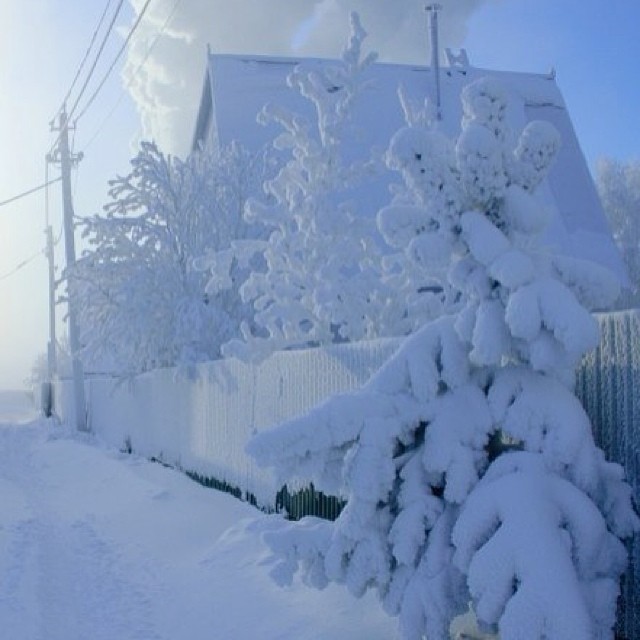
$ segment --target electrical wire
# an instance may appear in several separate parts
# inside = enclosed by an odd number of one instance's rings
[[[73,90],[82,72],[97,38],[97,36],[104,22],[105,18],[113,0],[107,0],[106,4],[92,35],[89,44],[76,72],[69,88],[59,108],[51,119],[52,121],[59,114],[70,97]]]
[[[61,127],[56,138],[49,149],[50,154],[57,146],[61,139],[63,126],[69,129],[68,125],[80,102],[95,71],[96,67],[115,24],[117,18],[124,3],[124,0],[119,0],[118,4],[108,26],[92,64],[76,99],[70,111],[65,114],[65,122],[61,123]],[[58,111],[60,113],[65,111],[66,105],[63,103]]]
[[[130,30],[121,47],[100,83],[76,118],[76,123],[80,120],[89,108],[96,98],[112,72],[121,56],[125,52],[126,48],[147,10],[152,0],[146,0],[139,15]]]
[[[124,0],[119,0],[118,4],[103,38],[91,67],[75,101],[67,116],[67,121],[70,121],[81,100],[94,73],[99,60],[103,52],[121,9],[124,3]]]
[[[0,276],[0,281],[7,279],[28,265],[43,254],[43,250],[39,250],[39,251],[21,262],[14,268],[10,271]]]
[[[179,6],[182,4],[183,0],[176,0],[170,13],[157,33],[142,60],[130,76],[124,87],[121,91],[115,103],[103,119],[98,127],[83,148],[83,152],[86,152],[87,148],[92,144],[102,131],[106,124],[114,114],[126,94],[126,90],[130,87],[134,79],[141,70],[148,60],[160,38],[173,19]]]
[[[85,153],[89,146],[92,144],[102,131],[106,124],[114,114],[121,103],[126,91],[123,90],[120,94],[118,98],[110,110],[103,119],[98,127],[94,133],[90,138],[83,148],[83,153]]]
[[[45,189],[45,215],[48,225],[49,215],[49,207],[48,186],[61,180],[61,176],[49,181],[48,163],[45,159],[45,180],[43,184],[22,193],[7,200],[0,202],[0,206],[8,204],[33,193]],[[46,248],[44,251],[41,249],[18,264],[11,270],[0,276],[0,282],[4,281],[20,271],[44,253],[46,254]]]
[[[57,178],[55,178],[35,187],[3,201],[0,201],[0,207],[1,207],[16,201],[29,195],[37,192],[61,180],[61,176]]]

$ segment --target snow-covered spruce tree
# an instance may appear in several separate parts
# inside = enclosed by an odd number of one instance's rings
[[[223,349],[225,355],[258,360],[276,350],[366,338],[373,335],[381,306],[389,302],[381,293],[375,222],[372,213],[380,206],[355,202],[352,195],[365,183],[375,164],[368,158],[353,159],[344,155],[355,136],[351,116],[353,103],[360,97],[365,84],[364,73],[376,58],[374,54],[362,55],[362,44],[366,35],[357,17],[353,14],[351,36],[341,60],[332,66],[315,67],[297,66],[288,79],[288,84],[314,105],[316,117],[314,122],[276,105],[267,105],[259,116],[261,123],[278,123],[283,128],[273,145],[288,158],[275,177],[264,184],[269,201],[250,201],[246,218],[268,225],[271,231],[268,241],[260,243],[235,243],[236,256],[262,254],[263,268],[254,270],[241,289],[243,299],[255,307],[255,328],[243,323],[243,339],[230,341]],[[215,265],[211,289],[225,287],[224,260]]]
[[[215,296],[205,296],[206,274],[191,267],[193,259],[212,249],[223,250],[235,239],[257,236],[259,226],[250,224],[242,216],[246,199],[260,190],[264,174],[264,161],[235,145],[217,152],[194,152],[185,161],[164,155],[153,143],[143,142],[138,154],[132,161],[132,172],[110,182],[110,201],[102,214],[83,220],[81,224],[89,246],[69,274],[77,301],[85,361],[91,366],[107,366],[124,376],[159,367],[185,365],[219,356],[221,344],[238,334],[238,324],[251,316],[251,310],[241,301],[236,282]]]
[[[408,335],[429,320],[455,309],[458,296],[447,283],[446,275],[449,259],[449,239],[436,232],[441,226],[439,219],[445,219],[460,206],[462,193],[457,182],[454,178],[458,171],[455,161],[455,148],[448,138],[427,132],[437,126],[433,107],[428,99],[422,105],[412,102],[401,87],[398,91],[410,137],[401,133],[395,137],[386,155],[386,163],[391,170],[402,172],[403,184],[391,186],[395,193],[392,203],[379,211],[377,219],[379,231],[392,251],[382,259],[383,277],[386,286],[395,292],[393,304],[381,320],[380,335],[391,336]],[[438,211],[438,217],[433,216],[431,211]],[[439,162],[431,161],[435,156]]]
[[[631,291],[622,297],[618,304],[623,308],[636,307],[640,306],[640,161],[631,161],[624,163],[603,157],[597,165],[597,185],[602,204],[611,225],[615,240],[625,260],[631,282]]]
[[[247,450],[262,464],[274,466],[283,482],[298,478],[344,498],[347,504],[335,523],[309,517],[271,532],[266,537],[278,559],[273,576],[285,582],[298,570],[309,584],[321,588],[330,581],[345,584],[356,597],[374,588],[387,612],[398,617],[404,639],[448,639],[450,622],[471,603],[480,624],[498,630],[501,640],[577,640],[612,638],[619,578],[626,566],[626,552],[621,540],[639,529],[621,466],[608,462],[594,443],[589,420],[572,391],[572,372],[582,355],[597,344],[599,329],[585,306],[601,305],[616,288],[598,267],[554,255],[540,239],[547,217],[532,194],[548,169],[559,143],[557,132],[546,122],[530,122],[513,145],[506,124],[506,93],[490,79],[480,79],[463,90],[463,129],[454,146],[454,160],[441,134],[413,128],[399,131],[390,148],[404,150],[398,160],[407,179],[420,175],[425,162],[439,163],[444,191],[455,195],[426,205],[431,220],[428,241],[450,255],[449,283],[459,291],[463,310],[455,316],[445,316],[419,329],[359,392],[334,397],[305,416],[254,437]],[[424,158],[425,146],[447,148],[446,153]]]

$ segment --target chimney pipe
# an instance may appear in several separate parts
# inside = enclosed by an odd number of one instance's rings
[[[439,42],[438,41],[438,12],[442,9],[442,5],[435,3],[426,6],[426,10],[429,14],[431,41],[431,66],[434,74],[435,90],[434,102],[436,109],[436,115],[438,120],[442,120],[441,102],[440,79]]]

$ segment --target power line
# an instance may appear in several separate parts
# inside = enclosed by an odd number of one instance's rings
[[[124,2],[124,0],[119,0],[118,4],[97,52],[96,56],[78,95],[72,107],[69,112],[67,120],[70,120],[84,94],[96,68],[98,62],[102,54]]]
[[[126,91],[131,85],[134,79],[141,70],[148,60],[160,38],[171,22],[183,0],[176,0],[170,13],[157,33],[142,60],[130,76],[124,87],[121,91],[116,101],[110,110],[103,119],[98,127],[83,148],[83,153],[90,146],[102,131],[104,127],[113,115],[117,109],[125,95]]]
[[[100,83],[76,118],[76,122],[82,118],[93,102],[101,90],[127,46],[141,21],[152,0],[146,0],[146,1],[141,11],[129,32],[119,51],[116,55],[113,61]]]
[[[101,123],[96,130],[87,143],[83,146],[83,153],[86,152],[87,148],[91,145],[102,131],[105,125],[113,115],[121,103],[125,93],[124,89],[120,94],[118,98],[110,110],[103,119]]]
[[[41,190],[56,182],[60,181],[62,177],[57,177],[57,178],[47,181],[44,183],[8,199],[0,202],[0,207],[4,206]]]
[[[62,102],[62,105],[66,104],[73,90],[88,59],[90,53],[95,43],[98,34],[102,26],[110,5],[111,7],[112,0],[107,0],[106,4],[97,25],[94,30],[89,44],[83,58],[80,63],[70,86]],[[51,120],[53,120],[59,113],[62,107],[61,106]]]
[[[62,134],[62,128],[67,127],[92,77],[110,35],[112,31],[117,18],[124,3],[124,0],[120,0],[108,26],[90,69],[77,97],[70,111],[65,116],[65,121],[61,125],[58,135],[50,147],[49,152],[53,151],[60,141]],[[57,113],[65,112],[66,108],[64,101]],[[53,122],[50,124],[53,126]]]
[[[28,265],[43,254],[43,250],[39,250],[39,251],[21,262],[14,268],[10,271],[0,276],[0,281],[7,279]]]

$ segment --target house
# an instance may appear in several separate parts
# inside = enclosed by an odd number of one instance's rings
[[[615,244],[592,178],[554,74],[538,74],[478,69],[469,65],[466,54],[457,57],[448,52],[449,66],[441,67],[440,76],[442,116],[441,129],[453,137],[459,132],[462,112],[460,94],[463,87],[479,77],[490,76],[500,80],[510,94],[510,126],[517,131],[533,120],[547,120],[559,130],[562,138],[562,148],[548,177],[537,192],[554,214],[547,238],[565,254],[596,261],[614,271],[622,283],[629,283],[625,267]],[[216,54],[209,52],[203,90],[193,140],[193,148],[228,144],[234,140],[255,151],[269,144],[280,131],[276,124],[263,126],[257,123],[256,116],[265,104],[271,102],[313,118],[313,105],[287,84],[287,76],[301,60],[289,58]],[[368,82],[363,94],[354,105],[354,119],[359,126],[351,147],[355,156],[364,157],[373,146],[385,150],[393,134],[404,125],[404,118],[397,92],[399,84],[410,99],[421,102],[432,93],[435,84],[433,68],[426,66],[377,63],[366,70]],[[310,68],[331,64],[330,60],[304,58],[304,64]],[[378,188],[386,194],[389,184],[398,178],[389,173],[388,180],[382,180]]]

